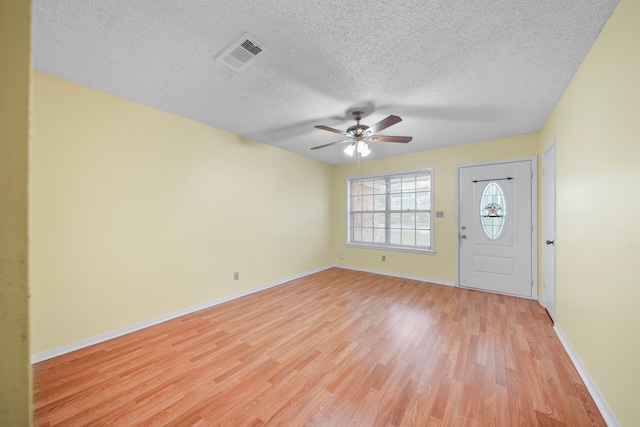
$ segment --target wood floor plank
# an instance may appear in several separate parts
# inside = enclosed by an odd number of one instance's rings
[[[537,301],[431,284],[417,281],[334,268],[207,309],[34,365],[34,426],[269,426],[276,425],[299,426],[353,425],[374,426],[556,426],[606,426],[553,330],[550,320]]]

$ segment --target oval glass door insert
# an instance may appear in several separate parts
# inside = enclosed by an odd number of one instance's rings
[[[483,229],[488,238],[492,240],[497,240],[503,233],[506,225],[507,213],[506,198],[502,188],[497,182],[493,181],[487,184],[482,193],[480,200],[480,218]]]

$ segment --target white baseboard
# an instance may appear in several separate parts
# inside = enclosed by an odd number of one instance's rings
[[[326,266],[263,285],[216,299],[167,314],[159,316],[95,336],[91,337],[49,350],[31,356],[31,363],[33,364],[65,354],[118,337],[179,317],[207,308],[277,286],[333,267],[334,266]]]
[[[364,272],[382,275],[407,279],[414,280],[436,284],[440,285],[451,286],[457,286],[452,282],[442,281],[442,280],[423,277],[390,272],[386,271],[370,269],[356,267],[343,265],[339,264],[334,264],[333,267],[351,270]]]
[[[598,389],[595,383],[584,366],[559,326],[555,324],[554,329],[560,341],[568,354],[596,405],[608,426],[611,427],[620,427],[621,425],[618,421]]]

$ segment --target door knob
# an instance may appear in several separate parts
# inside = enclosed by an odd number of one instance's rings
[[[460,238],[464,239],[468,239],[467,238],[466,234],[462,234],[461,236],[460,234]]]
[[[546,240],[546,244],[549,245],[554,245],[554,240]]]

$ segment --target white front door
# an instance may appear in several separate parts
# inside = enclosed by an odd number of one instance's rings
[[[542,301],[543,305],[547,310],[554,323],[556,319],[555,262],[555,139],[549,145],[543,154],[542,161],[542,266]]]
[[[458,201],[459,253],[459,286],[531,298],[533,294],[533,273],[532,244],[533,235],[532,202],[533,165],[531,160],[518,160],[471,166],[462,166],[458,168]]]

